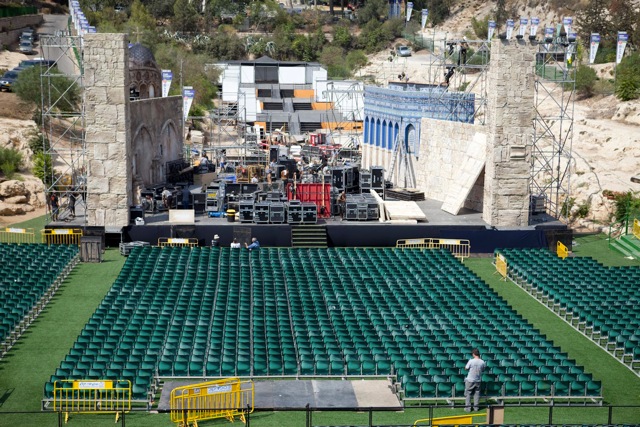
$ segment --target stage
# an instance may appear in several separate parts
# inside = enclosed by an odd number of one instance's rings
[[[398,224],[375,221],[347,221],[339,217],[319,218],[317,225],[325,226],[328,247],[393,247],[398,239],[419,238],[465,239],[470,241],[471,253],[492,253],[494,249],[507,247],[514,248],[548,247],[554,251],[557,239],[571,248],[571,232],[565,224],[546,214],[532,215],[533,225],[520,228],[498,228],[488,226],[482,219],[482,213],[463,209],[459,215],[453,215],[441,210],[442,201],[428,200],[416,202],[428,219],[414,224]],[[117,246],[120,242],[143,241],[156,245],[159,238],[197,238],[200,246],[209,246],[214,235],[219,234],[221,246],[228,246],[234,237],[252,236],[258,238],[262,246],[292,247],[292,224],[264,224],[229,222],[227,218],[213,218],[203,213],[194,216],[194,224],[176,224],[169,222],[169,212],[144,213],[145,225],[131,225],[121,228],[110,227],[105,230],[107,246]],[[92,233],[99,232],[100,227],[86,227],[83,206],[80,202],[76,207],[76,217],[50,223],[46,228],[76,228],[91,229]]]

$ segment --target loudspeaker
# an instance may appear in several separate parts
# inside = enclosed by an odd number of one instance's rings
[[[269,219],[270,223],[281,224],[286,222],[285,211],[285,207],[284,203],[272,202],[269,207]]]
[[[371,167],[371,188],[376,189],[383,189],[384,187],[384,168],[380,166],[373,166],[375,167]]]
[[[172,228],[172,233],[174,238],[196,238],[196,229],[195,225],[173,225]]]
[[[332,187],[338,190],[343,190],[345,185],[344,179],[345,179],[344,169],[342,168],[335,168],[331,170],[331,183]]]

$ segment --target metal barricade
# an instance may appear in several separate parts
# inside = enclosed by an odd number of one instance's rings
[[[508,271],[506,258],[501,254],[497,253],[495,257],[495,262],[496,270],[503,278],[506,282]]]
[[[639,239],[640,239],[640,220],[636,218],[637,219],[634,219],[632,231],[634,236]]]
[[[484,413],[478,413],[476,414],[470,414],[453,416],[433,418],[429,419],[429,418],[424,419],[416,420],[413,425],[414,427],[420,425],[424,422],[424,425],[437,426],[446,425],[450,426],[454,426],[467,425],[474,424],[473,417],[484,417],[488,414]]]
[[[431,238],[424,238],[420,239],[403,239],[397,240],[396,245],[397,248],[408,248],[445,249],[450,251],[454,256],[463,260],[469,257],[470,253],[470,241],[463,239],[453,239]]]
[[[35,234],[33,228],[14,228],[8,227],[0,230],[0,243],[11,243],[22,244],[35,243]]]
[[[179,427],[197,426],[198,422],[219,418],[225,418],[232,422],[237,416],[245,423],[245,410],[253,413],[254,405],[254,383],[250,380],[241,380],[236,377],[179,387],[172,389],[170,399],[171,421],[177,423]]]
[[[42,241],[48,245],[56,244],[71,245],[75,245],[80,246],[80,241],[83,234],[82,229],[43,229],[42,232]]]
[[[559,241],[557,241],[556,250],[557,256],[563,259],[565,259],[569,254],[568,248],[564,244]]]
[[[166,238],[162,237],[158,239],[158,246],[163,247],[169,246],[178,247],[194,247],[198,246],[198,238]]]
[[[54,411],[65,413],[65,424],[71,413],[116,413],[116,423],[120,414],[131,410],[131,382],[127,380],[59,380],[54,382],[53,399],[53,407]]]

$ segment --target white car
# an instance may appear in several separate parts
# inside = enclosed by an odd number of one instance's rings
[[[396,49],[397,55],[401,57],[408,57],[412,56],[411,50],[409,47],[405,46],[398,46]]]

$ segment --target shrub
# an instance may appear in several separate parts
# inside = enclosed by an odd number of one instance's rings
[[[6,178],[11,179],[14,175],[19,169],[22,164],[22,154],[18,150],[11,148],[0,148],[0,171],[4,174]]]
[[[582,65],[577,68],[575,75],[575,86],[578,93],[583,96],[588,97],[592,96],[594,93],[595,83],[597,79],[596,72],[591,67]]]
[[[617,193],[615,196],[615,217],[616,221],[624,220],[628,216],[632,216],[640,214],[640,197],[635,196],[631,191],[624,193]]]
[[[50,186],[53,182],[52,171],[52,160],[50,155],[42,152],[41,152],[34,155],[33,175],[40,179],[46,186]]]
[[[637,70],[640,69],[640,53],[635,53],[624,58],[617,67],[616,76],[617,83],[616,90],[616,95],[620,100],[625,101],[638,98],[640,94],[640,75]]]

